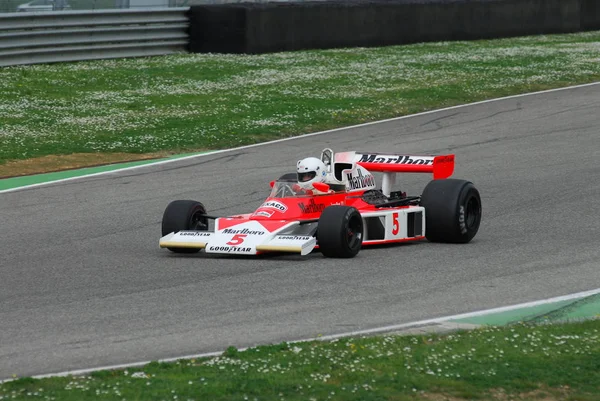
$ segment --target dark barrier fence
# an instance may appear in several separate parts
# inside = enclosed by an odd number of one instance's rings
[[[600,29],[600,6],[596,0],[401,0],[377,1],[265,3],[252,3],[194,6],[189,9],[190,25],[190,52],[240,53],[260,53],[324,48],[390,45],[432,41],[481,39],[527,35],[575,32],[585,30]]]
[[[581,30],[600,30],[600,2],[597,0],[581,0]]]

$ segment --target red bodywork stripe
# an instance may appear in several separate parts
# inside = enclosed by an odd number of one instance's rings
[[[218,225],[217,230],[221,230],[237,225],[248,222],[247,216],[240,216],[238,217],[226,217],[220,218],[216,221],[218,221]]]
[[[253,221],[255,221],[262,225],[268,232],[273,232],[290,223],[290,220],[281,220],[255,219],[249,219],[250,214],[241,215],[239,216],[218,218],[218,224],[217,231],[218,231],[238,225],[244,224]]]
[[[417,236],[419,237],[401,239],[389,240],[375,240],[363,241],[362,245],[365,246],[390,244],[408,242],[413,242],[423,240],[427,237],[423,236]],[[319,249],[318,243],[315,247],[315,249]]]
[[[256,221],[266,228],[269,232],[273,232],[277,230],[290,223],[292,221],[285,221],[277,220],[273,221],[267,220],[253,220]]]
[[[406,242],[411,242],[425,239],[425,236],[416,236],[418,237],[410,238],[399,239],[387,240],[371,240],[363,241],[363,245],[371,245],[388,244]]]

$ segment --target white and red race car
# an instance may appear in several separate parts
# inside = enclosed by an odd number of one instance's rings
[[[347,152],[333,153],[332,149],[324,149],[320,159],[326,167],[326,181],[313,184],[317,193],[299,188],[296,174],[287,174],[272,182],[270,196],[252,213],[221,217],[210,216],[200,202],[188,200],[175,200],[168,205],[162,218],[162,235],[158,245],[176,253],[193,253],[203,249],[208,253],[247,255],[255,255],[270,252],[288,252],[306,255],[317,249],[326,257],[350,258],[358,254],[362,246],[428,239],[433,242],[467,243],[475,236],[479,228],[482,214],[480,194],[470,181],[449,178],[454,170],[454,155],[420,156],[394,154]],[[397,173],[433,173],[433,180],[428,183],[420,196],[408,196],[400,191],[392,191]],[[373,172],[382,172],[381,185],[378,189]]]

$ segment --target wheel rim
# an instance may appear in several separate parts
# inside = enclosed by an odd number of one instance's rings
[[[477,198],[471,197],[468,201],[466,207],[466,211],[465,222],[468,229],[472,229],[475,228],[478,222],[480,213],[480,207]]]
[[[346,240],[349,248],[353,249],[359,246],[362,242],[362,219],[354,215],[349,221],[346,230]]]

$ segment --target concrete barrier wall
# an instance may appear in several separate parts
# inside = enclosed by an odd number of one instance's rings
[[[270,3],[250,3],[198,6],[190,7],[190,52],[259,53],[324,48],[366,46],[377,46],[447,40],[462,40],[573,32],[600,28],[600,7],[596,0],[404,0],[380,1],[367,1]]]
[[[244,7],[229,7],[226,5],[205,5],[201,6],[194,6],[189,9],[188,16],[190,24],[189,31],[189,52],[206,53],[210,52],[225,53],[244,53],[248,52],[246,44],[247,40],[246,35],[246,29],[247,9]]]
[[[581,0],[581,26],[582,30],[600,30],[600,2],[597,0]]]

